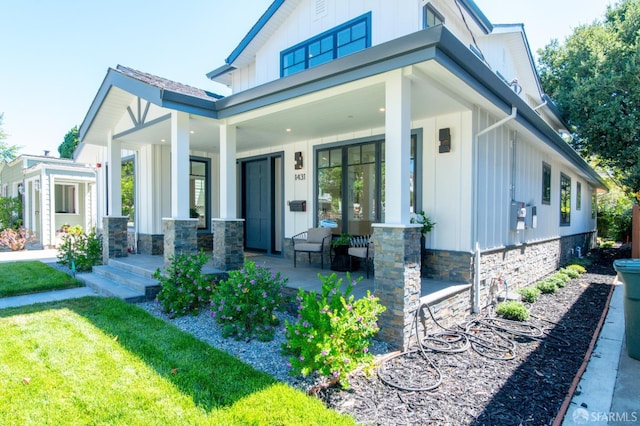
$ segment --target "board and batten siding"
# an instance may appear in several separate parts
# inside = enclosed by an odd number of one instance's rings
[[[254,62],[240,65],[238,69],[232,72],[231,92],[236,93],[280,78],[280,52],[367,13],[371,12],[371,45],[374,46],[418,31],[423,28],[423,7],[429,2],[410,0],[352,0],[348,1],[332,0],[302,0],[275,32],[264,43],[256,53]],[[473,42],[462,19],[458,8],[443,0],[429,1],[444,16],[446,25],[467,45]],[[465,12],[465,18],[473,30],[480,33],[476,24]]]

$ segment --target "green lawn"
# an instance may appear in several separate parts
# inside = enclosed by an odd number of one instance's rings
[[[20,261],[14,262],[0,263],[0,297],[6,297],[32,293],[83,286],[78,280],[39,261]]]
[[[320,401],[281,383],[167,323],[152,316],[142,309],[115,299],[88,297],[80,299],[0,310],[0,424],[31,425],[105,424],[114,425],[247,425],[355,424],[352,419],[325,408]]]

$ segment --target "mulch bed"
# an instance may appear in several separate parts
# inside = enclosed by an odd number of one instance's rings
[[[551,336],[535,339],[520,337],[516,338],[515,358],[511,360],[498,360],[486,357],[471,349],[458,353],[425,352],[432,365],[418,352],[393,360],[394,374],[418,388],[427,387],[437,381],[436,366],[442,377],[442,384],[432,391],[409,391],[388,385],[375,374],[368,377],[359,373],[350,379],[350,390],[334,386],[320,390],[317,395],[330,407],[350,415],[362,424],[401,425],[432,424],[457,425],[517,425],[522,424],[543,425],[552,423],[558,412],[581,365],[605,307],[615,274],[609,258],[605,256],[604,261],[588,267],[588,273],[570,282],[555,294],[543,295],[530,308],[531,315],[557,324],[542,323]]]

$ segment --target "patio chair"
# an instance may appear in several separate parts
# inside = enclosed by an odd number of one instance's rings
[[[355,236],[351,238],[350,245],[348,251],[350,263],[350,270],[353,270],[352,263],[354,257],[361,259],[365,263],[367,279],[369,276],[369,270],[372,269],[374,256],[374,250],[373,235],[365,235],[363,236]]]
[[[319,253],[321,258],[321,269],[323,269],[324,261],[324,252],[329,249],[332,236],[331,228],[320,227],[322,228],[310,228],[306,231],[295,235],[291,239],[293,247],[294,267],[296,267],[296,256],[298,252],[304,252],[308,253],[309,259],[309,263],[311,263],[311,253]]]

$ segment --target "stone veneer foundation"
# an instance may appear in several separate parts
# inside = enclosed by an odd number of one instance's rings
[[[164,253],[164,234],[138,234],[138,243],[137,247],[140,254],[161,255]]]
[[[241,269],[244,263],[244,219],[213,219],[212,221],[214,246],[212,259],[214,267],[221,270],[226,271]]]
[[[128,231],[127,227],[128,217],[118,216],[105,216],[103,219],[103,263],[108,265],[108,259],[128,256],[127,247],[128,249]]]
[[[197,253],[197,219],[181,219],[165,218],[163,220],[164,242],[164,265],[166,270],[171,264],[170,259],[174,256],[186,253]]]
[[[421,276],[420,272],[421,260],[420,237],[421,239],[420,227],[412,225],[406,226],[379,225],[373,224],[375,251],[374,265],[375,269],[374,293],[388,310],[381,314],[378,322],[380,327],[379,338],[405,351],[409,347],[413,314],[419,306],[421,287]]]

